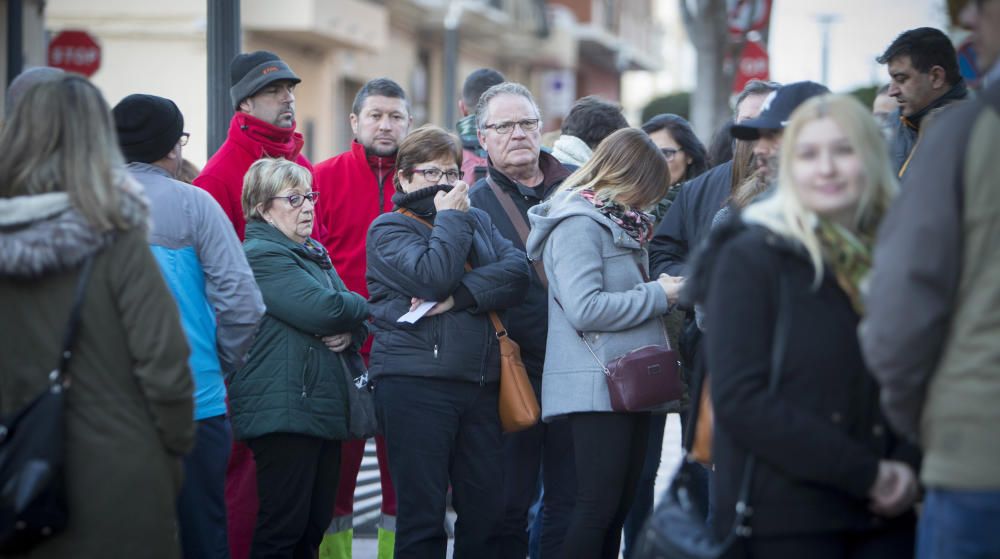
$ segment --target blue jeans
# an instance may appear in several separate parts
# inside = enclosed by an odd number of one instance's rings
[[[917,559],[994,559],[1000,557],[1000,491],[971,491],[928,489],[917,535]]]
[[[230,424],[225,415],[200,420],[196,422],[196,435],[194,449],[184,457],[184,479],[177,503],[179,531],[184,557],[188,559],[230,559],[227,535],[227,522],[224,492],[226,469],[232,442]]]

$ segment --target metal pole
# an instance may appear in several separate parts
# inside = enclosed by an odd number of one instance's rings
[[[821,35],[821,78],[820,83],[829,87],[829,54],[830,32],[830,26],[841,18],[835,14],[819,14],[815,17],[820,27]]]
[[[456,122],[456,103],[455,94],[457,90],[457,75],[459,36],[458,28],[461,18],[463,7],[463,0],[451,0],[444,21],[444,67],[443,88],[444,124],[447,130],[454,127]]]
[[[23,7],[22,0],[7,0],[7,86],[22,72],[23,66]]]
[[[228,129],[234,110],[229,94],[230,84],[229,66],[233,58],[241,51],[240,0],[207,0],[208,28],[207,32],[208,52],[207,77],[208,116],[207,137],[207,157],[211,157],[226,139]]]

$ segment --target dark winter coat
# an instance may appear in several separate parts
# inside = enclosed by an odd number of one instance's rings
[[[918,141],[920,131],[925,120],[929,120],[936,112],[950,104],[967,99],[968,91],[964,80],[961,80],[944,94],[919,111],[908,117],[903,117],[899,108],[890,115],[890,121],[894,123],[892,138],[890,145],[890,155],[894,168],[900,177],[906,173],[912,152]]]
[[[273,433],[296,433],[327,439],[347,439],[347,386],[340,358],[323,344],[321,337],[348,332],[353,332],[353,344],[347,351],[356,351],[367,336],[368,307],[363,297],[346,289],[319,243],[310,239],[317,252],[310,252],[272,226],[260,220],[252,220],[247,225],[244,249],[267,308],[246,364],[230,379],[229,390],[230,413],[234,435],[237,439],[247,439]]]
[[[805,252],[796,245],[760,226],[747,227],[739,223],[713,232],[714,245],[700,261],[694,277],[709,288],[702,294],[711,326],[706,333],[705,353],[711,377],[715,419],[713,455],[716,475],[713,496],[718,530],[723,533],[731,526],[747,453],[752,452],[758,459],[749,501],[754,511],[751,523],[754,536],[783,535],[870,529],[885,523],[868,510],[868,493],[875,480],[880,459],[907,460],[917,471],[918,451],[891,433],[880,411],[878,386],[864,365],[856,332],[859,318],[828,268],[818,288],[813,288],[814,270]],[[776,396],[768,393],[774,331],[780,300],[779,285],[789,290],[785,317],[787,342]]]
[[[65,192],[0,199],[0,351],[0,412],[4,417],[22,408],[47,386],[48,374],[57,363],[81,264],[86,255],[95,255],[86,291],[75,352],[69,365],[71,384],[66,393],[66,465],[69,524],[65,532],[37,548],[31,558],[112,557],[177,558],[181,554],[176,536],[175,500],[181,483],[181,458],[194,442],[193,385],[187,362],[188,348],[175,304],[148,245],[145,208],[127,195],[124,214],[132,229],[114,234],[98,234],[71,205]]]
[[[447,210],[435,215],[423,214],[433,225],[433,230],[414,218],[398,213],[383,214],[372,224],[367,237],[368,285],[375,329],[369,372],[375,378],[394,375],[443,379],[482,383],[497,382],[499,378],[499,350],[494,329],[487,315],[488,311],[505,309],[521,303],[528,285],[528,264],[524,253],[518,250],[493,227],[487,213],[471,207],[468,212]],[[400,323],[396,320],[410,309],[412,296],[428,301],[443,301],[453,295],[456,304],[452,310],[438,315],[421,318],[416,324]],[[471,263],[472,271],[465,272],[465,262]]]
[[[658,227],[650,244],[650,269],[651,277],[658,277],[662,272],[673,276],[687,276],[686,262],[689,256],[708,233],[715,215],[724,205],[731,191],[732,175],[732,160],[715,167],[682,185],[679,192]]]
[[[547,334],[548,308],[548,294],[533,266],[530,266],[530,284],[526,290],[524,302],[507,310],[505,323],[512,339],[520,345],[522,357],[529,375],[540,381],[544,364]],[[507,177],[491,164],[488,171],[501,189],[510,194],[514,204],[527,222],[527,211],[551,196],[567,177],[571,174],[571,170],[564,166],[552,155],[543,151],[539,156],[539,166],[544,176],[543,184],[532,187],[525,186]],[[523,251],[525,247],[516,230],[485,179],[477,182],[469,192],[472,205],[486,212],[502,236],[511,241],[516,248]]]

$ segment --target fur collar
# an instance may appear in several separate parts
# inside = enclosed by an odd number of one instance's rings
[[[44,194],[0,199],[0,277],[12,277],[22,279],[30,279],[75,268],[87,257],[98,252],[112,242],[116,233],[102,233],[94,229],[80,213],[73,208],[67,194],[62,191]],[[137,226],[144,226],[146,218],[145,201],[131,193],[123,195],[123,208],[129,222]]]

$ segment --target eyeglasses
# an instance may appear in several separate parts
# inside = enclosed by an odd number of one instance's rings
[[[304,201],[308,199],[314,205],[319,196],[319,192],[313,192],[303,194],[294,194],[286,196],[274,196],[268,199],[270,200],[279,199],[286,199],[292,208],[297,208],[303,205]]]
[[[188,142],[190,137],[190,133],[184,132],[183,132],[180,137],[178,141],[178,144],[182,147],[186,146]]]
[[[450,170],[444,171],[435,167],[430,167],[425,169],[411,168],[410,171],[414,173],[421,173],[425,179],[432,182],[437,182],[443,175],[449,184],[452,184],[458,180],[460,176],[460,170]]]
[[[683,148],[676,148],[678,149],[670,148],[661,148],[661,151],[667,160],[668,161],[672,161],[674,157],[678,152],[683,151]]]
[[[525,119],[518,121],[508,121],[492,124],[484,125],[483,129],[494,129],[498,134],[505,135],[511,133],[515,126],[520,126],[521,130],[525,132],[535,131],[538,128],[540,119]]]

